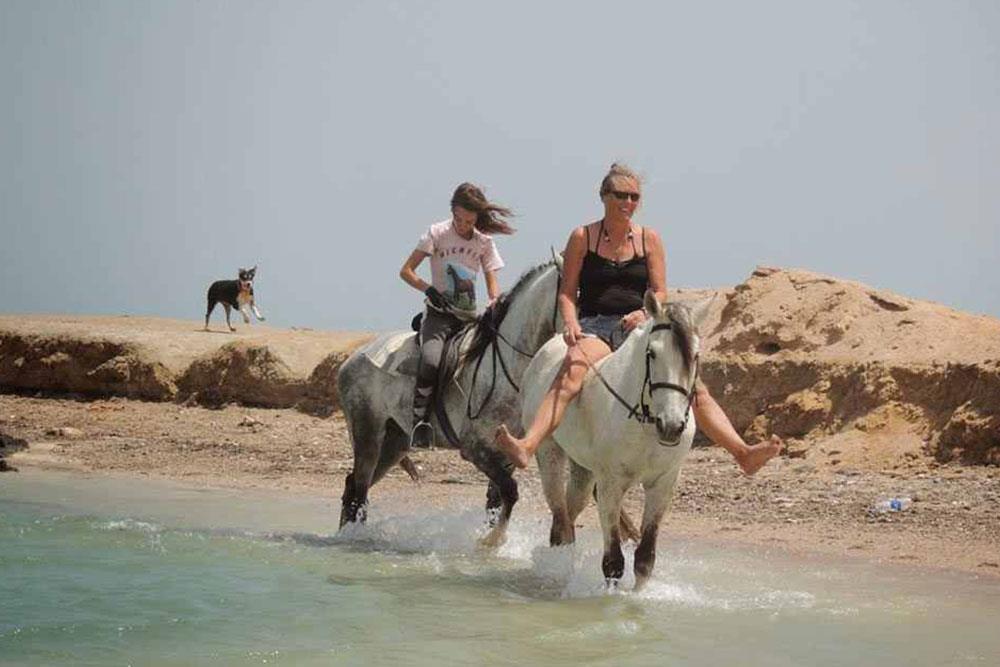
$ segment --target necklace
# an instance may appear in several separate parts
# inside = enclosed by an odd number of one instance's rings
[[[625,260],[621,258],[626,241],[630,243],[634,254],[635,250],[634,234],[630,223],[627,233],[617,243],[613,243],[611,237],[605,224],[605,220],[601,220],[601,235],[603,239],[607,244],[613,256],[607,259],[617,264]]]

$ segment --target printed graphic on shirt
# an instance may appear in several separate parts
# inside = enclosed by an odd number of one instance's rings
[[[470,311],[475,310],[476,304],[475,284],[477,274],[460,264],[449,262],[446,265],[446,286],[445,295],[451,304],[456,308]]]

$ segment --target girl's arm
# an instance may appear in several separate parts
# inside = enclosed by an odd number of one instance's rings
[[[500,291],[496,275],[496,271],[484,271],[485,280],[489,302],[491,303],[497,299],[500,295]]]
[[[404,263],[399,273],[400,278],[409,285],[423,293],[431,286],[414,272],[417,268],[429,254],[420,250],[414,250]]]

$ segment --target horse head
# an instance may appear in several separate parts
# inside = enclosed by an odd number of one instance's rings
[[[671,446],[678,442],[691,421],[691,409],[696,390],[700,340],[697,332],[709,309],[711,298],[691,306],[679,303],[661,304],[652,291],[647,290],[644,299],[645,310],[650,317],[646,325],[645,377],[644,386],[648,386],[650,415],[655,421],[660,444]]]

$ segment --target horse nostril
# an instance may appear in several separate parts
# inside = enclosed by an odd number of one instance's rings
[[[656,426],[661,439],[666,440],[676,440],[683,431],[685,425],[684,421],[675,419],[670,420],[658,416],[656,419]]]

